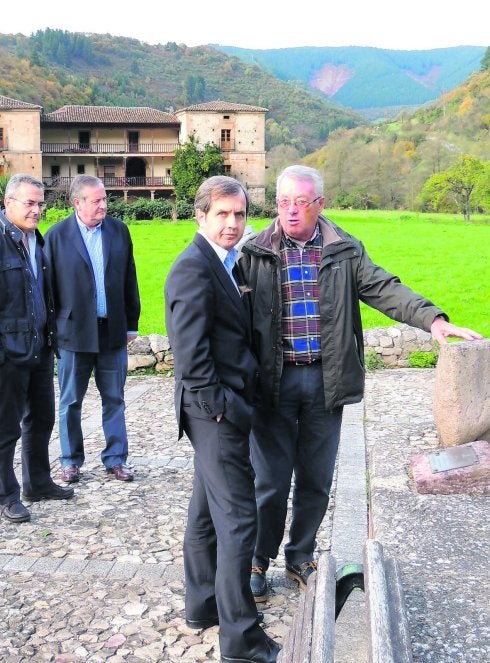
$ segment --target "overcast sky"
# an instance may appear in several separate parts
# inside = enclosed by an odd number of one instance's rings
[[[28,35],[39,29],[56,28],[76,32],[103,33],[131,37],[151,44],[172,42],[183,43],[189,46],[208,44],[230,45],[258,49],[304,46],[367,46],[403,50],[425,49],[465,45],[488,46],[490,41],[490,19],[481,0],[465,0],[461,3],[444,0],[412,0],[402,3],[395,0],[312,0],[304,2],[264,0],[231,1],[227,0],[195,0],[191,3],[162,0],[147,0],[137,3],[88,0],[73,4],[64,0],[50,0],[44,4],[36,0],[23,0],[18,7],[3,11],[0,26],[1,34],[18,33]]]

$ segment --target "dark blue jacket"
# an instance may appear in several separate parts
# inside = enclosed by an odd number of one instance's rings
[[[96,301],[96,286],[92,265],[74,213],[52,227],[45,234],[45,248],[51,270],[56,316],[58,347],[69,351],[94,353],[99,352]],[[107,215],[102,222],[102,240],[104,260],[104,282],[107,306],[109,348],[115,349],[127,346],[127,331],[137,331],[140,312],[140,301],[131,238],[125,223]]]
[[[43,275],[44,293],[47,315],[45,334],[40,334],[35,323],[35,310],[30,270],[28,264],[28,258],[22,242],[23,233],[0,212],[0,365],[8,360],[17,365],[35,365],[40,362],[42,349],[46,343],[55,350],[55,330],[53,297],[51,292],[49,268],[45,254],[41,249],[38,254]],[[36,231],[38,247],[44,246],[44,241],[40,233]]]
[[[175,403],[180,437],[183,432],[183,407],[189,416],[207,419],[213,419],[221,413],[245,434],[251,429],[252,407],[257,379],[257,362],[251,350],[252,343],[250,312],[247,299],[241,298],[216,253],[207,240],[198,233],[191,244],[178,256],[171,269],[165,284],[166,326],[174,357],[175,379]]]

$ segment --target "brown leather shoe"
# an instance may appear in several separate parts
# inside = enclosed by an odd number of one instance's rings
[[[113,474],[117,480],[124,481],[128,482],[133,480],[134,476],[132,472],[129,467],[123,464],[118,464],[110,468],[106,468],[107,472]]]
[[[61,477],[65,482],[70,483],[75,483],[79,482],[80,476],[80,468],[76,465],[72,464],[67,466],[62,467]]]
[[[312,573],[314,573],[317,569],[317,564],[313,561],[307,561],[297,565],[286,563],[286,570],[285,574],[287,578],[297,582],[301,590],[306,590],[308,579]]]

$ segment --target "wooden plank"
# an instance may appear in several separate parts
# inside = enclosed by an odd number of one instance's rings
[[[402,583],[400,569],[397,561],[393,559],[385,559],[385,572],[388,588],[389,599],[392,646],[396,663],[413,663],[413,658],[409,626],[406,606]]]
[[[334,557],[328,553],[322,553],[319,558],[316,576],[316,584],[315,601],[313,615],[313,625],[312,642],[310,659],[311,663],[333,663],[334,659],[335,633],[335,626],[336,562]]]
[[[301,651],[301,644],[304,625],[305,605],[306,596],[304,592],[300,592],[300,598],[294,620],[294,646],[293,657],[289,663],[301,663],[300,657]]]
[[[369,655],[368,659],[370,663],[395,663],[394,654],[392,645],[389,609],[389,597],[384,565],[384,556],[381,544],[373,540],[368,540],[365,545],[364,558],[365,589],[369,640]]]
[[[317,573],[313,572],[308,579],[303,608],[303,621],[301,637],[298,648],[299,650],[298,663],[310,663],[310,658],[312,643],[313,616],[315,600],[316,578]]]

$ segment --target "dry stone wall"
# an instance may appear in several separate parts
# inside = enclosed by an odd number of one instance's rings
[[[415,351],[437,352],[437,345],[432,340],[430,333],[424,331],[405,324],[399,324],[395,326],[369,329],[363,332],[365,353],[371,349],[387,365],[391,367],[407,367],[409,354]],[[128,371],[149,370],[164,373],[173,370],[173,356],[168,338],[158,334],[151,334],[147,336],[140,336],[128,345]]]

